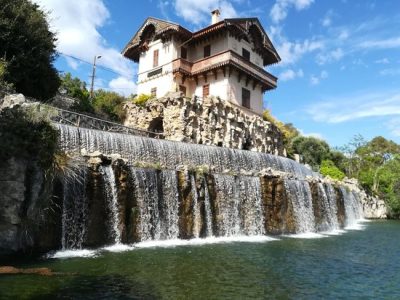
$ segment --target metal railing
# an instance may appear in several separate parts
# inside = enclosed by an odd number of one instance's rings
[[[111,132],[128,134],[140,136],[144,136],[154,138],[163,139],[164,135],[161,133],[154,132],[141,129],[128,127],[118,123],[88,115],[73,111],[71,111],[37,101],[36,99],[25,97],[26,101],[29,103],[39,103],[39,109],[42,107],[51,111],[50,116],[50,120],[55,123],[69,125],[77,127]],[[0,94],[11,95],[10,91],[0,90]]]

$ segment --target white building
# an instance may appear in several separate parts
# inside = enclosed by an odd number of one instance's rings
[[[181,91],[188,97],[195,95],[199,97],[215,96],[260,114],[263,110],[263,92],[276,88],[277,78],[265,71],[265,66],[280,62],[280,58],[262,26],[257,18],[239,18],[219,20],[219,11],[215,9],[212,13],[212,24],[196,32],[192,32],[177,24],[149,17],[144,23],[122,52],[125,57],[139,63],[138,76],[138,94],[150,94],[156,97],[161,97],[172,91]]]

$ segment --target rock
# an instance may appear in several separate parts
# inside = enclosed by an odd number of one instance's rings
[[[285,156],[286,152],[283,146],[283,140],[282,135],[278,128],[268,122],[264,121],[260,115],[239,109],[229,102],[210,97],[205,98],[201,104],[197,98],[189,99],[182,97],[175,93],[162,98],[147,102],[144,107],[129,103],[125,104],[124,108],[126,112],[125,126],[142,129],[153,132],[162,132],[165,138],[169,140],[228,147],[238,149],[243,149]]]
[[[0,274],[35,274],[43,276],[52,276],[58,274],[60,274],[52,271],[51,269],[47,268],[31,268],[25,269],[17,268],[10,266],[0,266]]]
[[[12,108],[17,105],[21,105],[26,102],[24,95],[20,94],[12,94],[10,95],[6,95],[4,98],[1,106],[0,109],[1,110],[5,108]]]

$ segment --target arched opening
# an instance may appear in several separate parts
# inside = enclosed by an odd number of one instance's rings
[[[163,126],[163,118],[161,117],[157,117],[150,122],[148,129],[150,132],[154,133],[154,136],[151,137],[156,137],[163,138],[164,129]]]
[[[250,150],[252,143],[251,144],[251,139],[248,137],[247,136],[242,145],[242,150]]]

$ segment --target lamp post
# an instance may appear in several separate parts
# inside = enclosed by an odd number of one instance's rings
[[[92,73],[91,80],[90,97],[90,99],[93,99],[93,93],[94,83],[96,67],[96,60],[101,58],[101,55],[95,55],[94,57]]]

